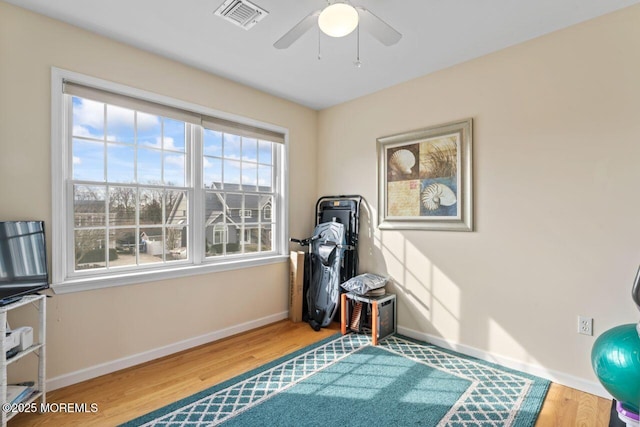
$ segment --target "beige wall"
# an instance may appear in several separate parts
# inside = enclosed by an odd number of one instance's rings
[[[576,334],[578,314],[595,318],[594,328],[596,336],[612,326],[640,320],[629,293],[640,258],[640,119],[640,5],[623,10],[320,112],[319,126],[319,194],[360,193],[369,201],[372,217],[377,218],[376,138],[469,117],[474,119],[474,160],[475,232],[379,231],[374,222],[361,231],[361,270],[389,274],[395,279],[399,302],[399,324],[406,328],[529,364],[589,382],[596,381],[590,366],[590,350],[595,338]]]
[[[51,227],[50,152],[50,93],[51,67],[58,67],[285,127],[290,130],[290,177],[290,228],[291,235],[306,235],[312,227],[316,188],[315,156],[317,132],[317,112],[215,76],[0,2],[0,219],[45,219],[47,227]],[[288,263],[235,271],[55,296],[48,304],[48,379],[266,317],[287,311]]]

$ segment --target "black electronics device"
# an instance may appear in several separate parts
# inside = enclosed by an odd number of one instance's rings
[[[49,288],[49,279],[47,267],[44,221],[2,221],[0,225],[0,306],[8,304],[17,300],[23,296],[35,293],[41,290]]]

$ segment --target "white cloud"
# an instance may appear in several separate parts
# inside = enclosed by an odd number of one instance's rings
[[[104,104],[86,99],[78,98],[79,102],[74,102],[73,117],[74,124],[77,123],[84,126],[89,126],[94,128],[101,129],[104,127]]]
[[[73,116],[74,124],[91,127],[98,129],[104,129],[104,104],[99,102],[81,98],[75,98],[79,101],[74,102]],[[113,130],[126,128],[133,129],[133,114],[131,110],[115,106],[108,106],[108,116],[109,128]],[[137,126],[140,131],[152,129],[159,126],[160,122],[160,117],[139,112],[137,116]]]
[[[184,147],[177,147],[175,144],[174,138],[166,136],[165,135],[164,142],[164,149],[167,150],[180,151],[184,151]],[[184,143],[184,141],[181,142]]]
[[[81,158],[77,156],[73,156],[73,160],[72,160],[74,165],[78,165],[82,163]]]
[[[142,141],[140,143],[146,147],[157,149],[163,149],[162,143],[162,139],[159,135],[153,138]],[[164,150],[181,151],[185,150],[181,147],[176,147],[173,138],[169,137],[164,137]]]
[[[161,149],[162,147],[162,141],[161,137],[154,137],[152,141],[151,140],[139,141],[140,143],[146,147],[149,147],[157,149]]]
[[[160,123],[160,118],[157,116],[144,113],[138,111],[137,118],[137,125],[139,130],[147,130],[152,129],[155,127],[159,127]]]
[[[169,155],[165,157],[165,164],[168,164],[178,166],[184,168],[184,156],[180,155]]]
[[[73,128],[72,133],[73,131],[73,136],[83,137],[96,138],[100,139],[104,136],[100,134],[92,134],[90,130],[87,127],[79,125],[74,125]]]

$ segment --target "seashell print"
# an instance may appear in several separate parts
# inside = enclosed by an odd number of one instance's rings
[[[392,170],[398,173],[407,174],[412,174],[412,169],[416,163],[416,159],[414,154],[410,151],[406,149],[400,149],[393,153],[390,159],[390,166]]]
[[[435,183],[428,186],[422,191],[421,198],[423,204],[426,209],[432,211],[437,209],[441,206],[451,206],[455,204],[457,200],[455,193],[446,185],[439,183]]]

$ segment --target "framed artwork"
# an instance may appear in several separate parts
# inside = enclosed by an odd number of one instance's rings
[[[472,132],[472,119],[463,120],[395,135],[378,138],[378,187],[379,191],[378,204],[379,220],[378,225],[380,229],[408,229],[473,231]]]

